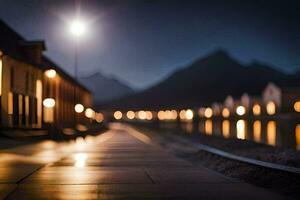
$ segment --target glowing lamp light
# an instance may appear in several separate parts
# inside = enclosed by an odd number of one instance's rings
[[[93,109],[89,108],[88,107],[85,111],[85,116],[88,118],[94,118],[95,116],[95,111]]]
[[[213,114],[213,110],[210,108],[206,108],[204,112],[204,116],[207,118],[211,118]]]
[[[266,110],[269,115],[274,115],[276,112],[276,106],[274,102],[270,101],[271,102],[268,102],[266,106]]]
[[[152,112],[150,111],[146,111],[146,119],[148,120],[152,120],[153,116]]]
[[[228,118],[230,116],[230,112],[228,108],[224,108],[222,111],[222,115],[224,118]]]
[[[138,118],[142,120],[145,120],[147,116],[146,112],[142,110],[143,111],[139,111],[138,114]]]
[[[161,111],[158,112],[157,116],[159,120],[165,120],[165,112],[161,110]]]
[[[79,36],[83,35],[86,29],[85,25],[82,21],[78,20],[74,20],[70,25],[70,31],[73,35],[78,36]]]
[[[127,118],[132,120],[133,119],[135,118],[135,114],[134,111],[128,111],[126,114]]]
[[[181,120],[185,120],[186,118],[186,111],[185,110],[181,110],[179,113],[179,116]]]
[[[49,78],[54,78],[56,75],[56,71],[54,69],[50,69],[45,71],[45,75]]]
[[[96,112],[95,117],[96,122],[100,123],[103,122],[104,118],[104,115],[101,113],[97,113]]]
[[[76,104],[74,107],[75,112],[78,113],[82,113],[84,110],[84,106],[81,104]]]
[[[244,106],[238,106],[236,109],[236,111],[237,115],[242,116],[246,113],[246,110]]]
[[[44,107],[49,108],[53,108],[55,105],[55,100],[52,98],[47,98],[43,100],[43,103]]]
[[[253,114],[257,116],[258,114],[259,116],[261,112],[261,108],[259,104],[255,104],[252,109],[253,113]]]
[[[185,112],[186,118],[188,120],[192,120],[194,116],[194,114],[192,110],[190,109],[186,110],[186,114]]]
[[[114,113],[114,118],[117,120],[123,119],[122,118],[123,115],[121,111],[117,111],[115,112]]]
[[[298,101],[294,103],[294,109],[296,112],[300,112],[300,101]]]

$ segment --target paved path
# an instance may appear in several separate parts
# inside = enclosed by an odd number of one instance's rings
[[[57,143],[49,141],[39,144],[22,147],[0,152],[0,199],[93,199],[207,199],[274,199],[285,199],[280,196],[256,187],[229,179],[204,168],[196,167],[185,161],[175,157],[151,142],[151,138],[131,129],[125,129],[116,125],[114,129],[96,137],[89,137],[85,140],[79,139],[74,143]]]

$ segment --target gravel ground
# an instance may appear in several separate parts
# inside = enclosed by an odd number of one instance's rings
[[[204,151],[197,151],[192,145],[188,144],[186,140],[182,140],[182,138],[187,139],[217,148],[238,155],[270,162],[299,167],[300,165],[300,152],[290,149],[286,149],[270,146],[249,141],[234,139],[225,139],[215,136],[208,136],[200,134],[187,134],[177,130],[163,129],[153,125],[134,124],[134,127],[151,137],[155,141],[175,155],[187,160],[196,165],[200,165],[214,170],[225,175],[245,182],[272,190],[298,199],[300,194],[300,175],[296,175],[284,172],[280,172],[276,170],[272,170],[227,159],[221,157]]]

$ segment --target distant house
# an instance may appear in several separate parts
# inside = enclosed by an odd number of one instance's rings
[[[265,108],[264,108],[267,114],[272,115],[277,114],[275,113],[295,112],[295,110],[299,110],[299,113],[300,109],[297,109],[297,104],[299,107],[300,103],[300,86],[288,84],[281,84],[270,82],[263,91],[262,96],[263,101]]]
[[[241,96],[240,101],[240,105],[244,107],[246,109],[246,113],[256,115],[260,115],[261,113],[262,101],[261,97],[255,96],[251,96],[247,93],[245,93]]]

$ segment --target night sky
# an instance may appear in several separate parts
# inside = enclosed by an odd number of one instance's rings
[[[242,63],[249,63],[256,59],[269,64],[277,68],[289,72],[300,68],[300,4],[295,1],[248,1],[244,0],[234,1],[227,0],[221,1],[194,1],[190,0],[175,1],[142,0],[128,1],[124,0],[118,1],[111,0],[93,1],[84,0],[80,1],[32,0],[0,0],[0,17],[28,40],[46,39],[47,50],[46,54],[65,69],[69,73],[73,74],[74,58],[74,39],[70,34],[68,24],[78,13],[83,20],[88,23],[88,32],[80,40],[80,54],[79,58],[80,74],[85,75],[98,71],[108,75],[112,75],[127,83],[133,87],[142,89],[151,85],[160,80],[176,69],[182,67],[196,59],[205,55],[217,48],[225,49]]]

